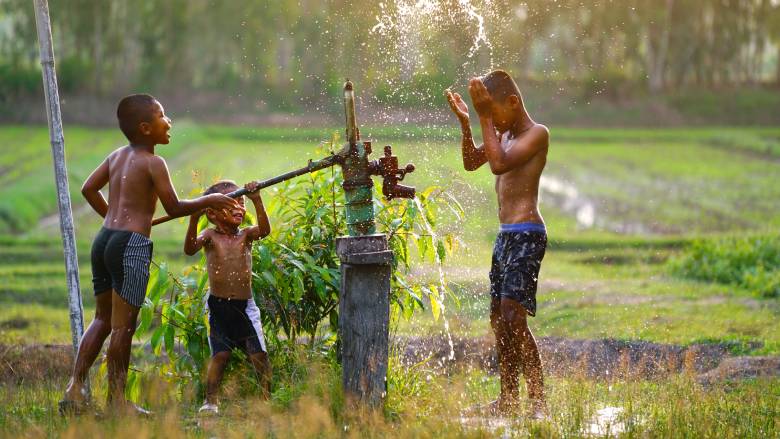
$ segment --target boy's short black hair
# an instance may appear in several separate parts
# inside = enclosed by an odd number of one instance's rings
[[[218,193],[224,193],[225,190],[230,189],[234,190],[238,189],[238,185],[234,181],[230,180],[220,180],[212,185],[203,192],[203,196]]]
[[[157,102],[156,98],[148,94],[132,94],[121,99],[117,108],[117,115],[120,129],[129,141],[133,141],[138,138],[138,127],[141,122],[150,122]]]
[[[502,103],[511,95],[516,95],[520,100],[522,97],[519,89],[513,78],[505,70],[495,70],[482,77],[482,81],[490,95],[496,100]]]

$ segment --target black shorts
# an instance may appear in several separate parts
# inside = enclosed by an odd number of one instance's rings
[[[497,237],[494,248],[490,273],[491,291],[491,297],[495,299],[508,298],[519,302],[532,317],[536,314],[536,296],[539,270],[546,251],[547,236],[544,224],[530,223],[502,225],[501,230]]]
[[[237,348],[249,354],[261,352],[267,352],[261,323],[259,309],[253,299],[243,300],[220,298],[209,294],[207,305],[209,313],[209,343],[212,356],[225,351],[229,352]]]
[[[147,237],[136,232],[109,229],[102,227],[95,238],[92,246],[91,257],[93,284],[95,295],[106,292],[112,289],[129,304],[135,307],[141,307],[145,298],[153,247],[152,241]]]

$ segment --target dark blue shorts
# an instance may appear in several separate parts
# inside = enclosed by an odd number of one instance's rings
[[[248,354],[254,354],[260,352],[267,352],[261,323],[259,309],[253,299],[244,300],[236,299],[228,299],[209,295],[207,303],[209,314],[209,343],[212,355],[222,352],[229,352],[237,348]]]
[[[522,223],[518,224],[502,225],[496,240],[493,253],[490,273],[491,291],[491,297],[495,299],[508,298],[519,302],[532,317],[536,314],[536,296],[539,270],[546,251],[547,237],[545,225],[536,223]]]

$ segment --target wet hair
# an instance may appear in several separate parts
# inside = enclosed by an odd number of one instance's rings
[[[516,83],[510,75],[505,70],[495,70],[482,77],[482,81],[491,96],[496,100],[502,103],[511,95],[515,95],[522,101],[521,93]]]
[[[132,94],[121,99],[117,108],[117,116],[119,123],[119,127],[128,140],[132,141],[138,138],[139,134],[138,127],[141,122],[151,122],[157,100],[152,96],[148,94]]]
[[[220,180],[212,185],[203,192],[203,196],[218,193],[225,193],[226,189],[232,191],[239,188],[235,182],[231,180]]]

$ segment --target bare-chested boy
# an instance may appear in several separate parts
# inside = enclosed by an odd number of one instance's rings
[[[63,399],[59,405],[61,413],[81,413],[87,404],[85,385],[89,370],[97,357],[107,336],[111,336],[107,352],[108,382],[108,403],[112,408],[143,414],[149,413],[125,400],[124,392],[129,364],[132,337],[136,328],[136,317],[145,297],[152,252],[152,242],[149,238],[156,204],[158,198],[167,213],[174,217],[184,216],[208,207],[218,209],[230,209],[237,205],[235,200],[222,194],[214,194],[191,200],[179,200],[172,184],[165,160],[155,154],[155,144],[169,144],[171,121],[165,114],[162,105],[153,97],[146,94],[135,94],[123,98],[118,105],[117,113],[120,129],[131,143],[114,151],[93,171],[82,187],[82,193],[94,210],[105,219],[93,243],[91,257],[96,307],[95,317],[81,339],[71,378]],[[99,190],[107,184],[109,191],[108,203]]]
[[[481,78],[471,78],[469,90],[482,130],[483,144],[476,148],[471,132],[468,107],[459,94],[447,91],[447,97],[451,108],[460,121],[462,130],[462,156],[465,170],[474,171],[487,162],[496,178],[495,186],[498,199],[500,228],[495,244],[490,274],[491,288],[491,325],[496,336],[501,384],[500,398],[491,408],[503,413],[513,413],[519,402],[518,380],[521,370],[525,378],[530,404],[530,416],[537,418],[545,416],[546,412],[541,361],[536,342],[527,324],[527,315],[534,316],[536,312],[536,292],[539,269],[546,250],[547,238],[545,225],[538,208],[538,191],[540,177],[545,165],[548,148],[549,133],[546,127],[533,121],[526,111],[519,88],[509,74],[499,69]]]
[[[206,209],[206,216],[215,227],[207,229],[198,235],[197,228],[200,212],[191,216],[183,251],[190,256],[197,253],[202,247],[205,251],[210,293],[207,301],[209,313],[209,343],[212,354],[207,373],[206,398],[200,412],[206,414],[218,414],[217,395],[224,371],[233,349],[240,349],[245,352],[258,375],[266,397],[270,391],[270,379],[271,369],[264,340],[259,310],[253,298],[251,286],[252,270],[251,246],[253,242],[270,234],[270,225],[261,197],[256,191],[258,182],[251,182],[244,187],[248,190],[247,196],[253,203],[256,211],[258,225],[240,229],[245,213],[243,198],[238,200],[239,205],[231,209]],[[226,194],[239,189],[233,181],[220,181],[207,189],[203,195],[218,193]]]

